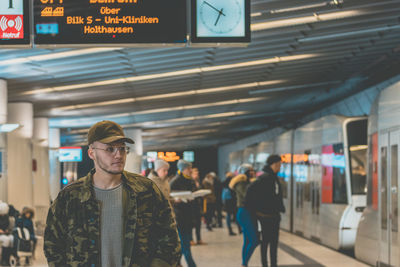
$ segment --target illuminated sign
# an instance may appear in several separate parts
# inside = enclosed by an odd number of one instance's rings
[[[162,159],[168,162],[174,162],[180,159],[180,158],[177,154],[176,156],[176,152],[158,152],[158,158]]]
[[[190,162],[194,162],[195,160],[195,158],[194,151],[184,151],[183,154],[183,159],[186,161]]]
[[[82,160],[82,151],[81,147],[60,147],[59,150],[59,161],[62,162],[81,162]]]
[[[282,154],[281,157],[282,163],[291,163],[291,154],[289,153],[285,154]]]
[[[157,152],[153,151],[150,151],[146,153],[147,157],[147,161],[150,162],[154,162],[157,158]]]
[[[30,45],[29,17],[29,0],[0,0],[0,45]]]
[[[124,44],[157,43],[186,43],[186,0],[34,0],[35,36],[35,43],[40,45],[65,44]]]
[[[257,154],[256,158],[256,162],[259,163],[266,163],[266,161],[269,156],[269,154],[267,153],[261,152]]]
[[[284,181],[288,182],[291,176],[291,165],[286,163],[282,163],[281,167],[277,175],[279,177],[284,179]]]

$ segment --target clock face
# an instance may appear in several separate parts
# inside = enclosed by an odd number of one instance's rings
[[[245,0],[196,0],[197,8],[196,12],[197,18],[197,37],[241,37],[245,36]]]

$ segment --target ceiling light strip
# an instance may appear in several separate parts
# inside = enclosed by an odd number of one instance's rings
[[[146,75],[129,77],[87,83],[53,87],[32,90],[21,93],[21,95],[26,95],[39,94],[53,92],[69,91],[83,88],[117,84],[129,82],[148,80],[162,78],[172,77],[196,74],[206,72],[210,72],[231,69],[275,63],[287,61],[301,60],[311,58],[318,56],[318,54],[302,54],[300,55],[284,56],[251,61],[216,66],[210,67],[206,67],[196,68],[170,72]]]
[[[159,126],[164,123],[173,123],[178,122],[189,121],[218,118],[238,116],[250,113],[249,111],[236,111],[234,112],[228,112],[206,115],[185,117],[170,119],[165,119],[157,118],[151,121],[144,122],[140,122],[129,124],[129,127]],[[60,128],[83,127],[88,127],[94,123],[111,117],[112,116],[104,116],[102,117],[83,118],[79,119],[75,118],[71,119],[51,119],[49,122],[49,126],[52,128]],[[126,124],[121,121],[126,117],[130,117],[129,114],[118,114],[121,116],[115,116],[114,121],[118,123],[123,127],[127,127]]]
[[[249,91],[250,96],[251,95],[265,93],[276,92],[290,90],[299,89],[304,88],[321,86],[328,85],[338,84],[342,82],[343,81],[331,81],[327,82],[317,83],[301,85],[282,87],[274,88],[270,88],[258,90]]]
[[[321,14],[315,13],[310,16],[298,17],[286,19],[269,21],[251,24],[251,31],[255,31],[266,30],[275,28],[293,26],[310,23],[313,23],[321,21],[325,21],[357,16],[365,14],[366,13],[359,10],[351,10],[347,11],[343,11],[327,13],[319,13]]]
[[[31,56],[20,58],[9,59],[0,61],[0,66],[7,66],[11,65],[27,63],[34,62],[49,60],[57,59],[76,56],[82,55],[86,55],[95,53],[108,52],[121,49],[123,48],[116,47],[114,48],[96,48],[80,49],[69,51],[55,53],[51,53],[42,55]]]
[[[237,99],[225,101],[216,102],[203,104],[187,105],[175,107],[163,108],[146,110],[129,113],[125,113],[122,115],[129,116],[133,116],[146,114],[159,113],[187,110],[194,109],[198,109],[202,108],[219,106],[230,105],[245,103],[260,101],[268,99],[268,97],[255,97],[253,98]],[[119,117],[123,114],[114,114],[109,116],[115,117]]]
[[[296,11],[307,9],[309,9],[314,8],[327,6],[331,3],[329,2],[322,2],[324,3],[311,4],[307,5],[299,6],[288,8],[273,10],[270,11],[271,14],[280,13]]]
[[[400,25],[396,25],[392,26],[386,26],[377,28],[361,30],[357,31],[346,32],[333,34],[328,35],[311,37],[299,39],[298,42],[303,43],[318,41],[328,40],[338,38],[343,38],[356,35],[360,35],[385,31],[397,30],[400,29]]]
[[[92,103],[83,104],[75,105],[63,106],[51,109],[55,111],[60,110],[70,110],[88,108],[95,107],[112,105],[128,103],[151,100],[156,100],[158,99],[163,100],[167,98],[178,97],[203,94],[220,92],[224,91],[240,89],[264,86],[276,84],[286,82],[286,80],[274,80],[268,81],[258,82],[228,86],[212,88],[196,90],[166,94],[163,94],[148,96],[133,98],[126,98],[118,100],[107,101]]]

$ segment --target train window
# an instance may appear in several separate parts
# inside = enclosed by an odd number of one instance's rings
[[[381,189],[381,228],[385,230],[387,229],[387,189],[386,191],[387,183],[387,147],[382,147],[381,150],[381,182],[382,180]]]
[[[304,184],[304,200],[310,202],[312,197],[311,194],[312,194],[311,189],[311,183],[309,182],[305,183]]]
[[[347,193],[346,186],[345,169],[343,168],[333,168],[333,203],[342,204],[348,203],[347,202]]]
[[[349,122],[347,125],[347,135],[349,147],[357,145],[367,145],[368,133],[367,129],[368,123],[367,119],[362,119],[364,120],[360,120]]]
[[[297,210],[300,206],[299,196],[300,188],[298,183],[296,183],[296,208]]]
[[[285,180],[284,178],[279,177],[279,179],[282,189],[282,195],[284,199],[287,199],[288,184]]]
[[[318,186],[320,185],[316,186],[316,212],[317,216],[319,214],[320,202],[320,186]]]
[[[369,137],[368,158],[368,163],[367,192],[367,205],[372,207],[373,210],[378,210],[378,166],[377,168],[378,160],[378,134],[374,133]]]
[[[343,144],[335,144],[332,146],[335,157],[333,159],[332,163],[333,169],[332,167],[333,189],[333,203],[342,204],[347,203],[347,194],[346,183],[345,166],[344,153]]]
[[[295,191],[297,192],[296,199],[296,208],[303,208],[303,183],[297,182],[296,185],[297,190]]]
[[[326,203],[347,204],[347,187],[345,171],[346,163],[345,161],[343,143],[338,143],[340,144],[326,145],[322,147],[322,166],[323,170],[322,179],[322,193],[321,191],[322,196],[321,199],[322,203]]]
[[[392,231],[397,233],[398,229],[398,145],[392,145],[391,148],[391,195],[392,217]]]
[[[367,191],[366,184],[367,150],[367,146],[351,146],[350,149],[350,159],[351,165],[350,163],[351,171],[351,186],[353,195],[357,195],[366,194]]]
[[[282,188],[283,198],[286,199],[288,198],[288,182],[290,181],[291,175],[291,165],[286,163],[282,163],[281,168],[277,175],[281,184]]]
[[[367,156],[367,120],[357,120],[359,121],[354,121],[347,124],[347,131],[349,151],[351,176],[351,189],[353,195],[361,195],[366,194],[367,190],[366,178]]]
[[[313,182],[312,181],[310,186],[311,188],[311,201],[312,213],[314,214],[316,212],[315,207],[315,189],[314,191],[315,183]]]

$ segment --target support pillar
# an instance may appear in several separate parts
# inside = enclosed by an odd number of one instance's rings
[[[15,123],[20,125],[20,128],[7,134],[7,155],[8,177],[8,203],[14,205],[15,208],[19,210],[26,206],[33,207],[33,191],[32,168],[32,150],[31,141],[33,133],[33,107],[32,103],[10,103],[8,106],[8,118],[7,123]]]
[[[34,123],[32,145],[32,162],[33,192],[33,203],[36,213],[35,218],[37,222],[40,222],[40,225],[45,225],[45,221],[50,203],[49,175],[49,146],[48,148],[49,140],[49,126],[47,118],[35,118]]]
[[[140,129],[128,129],[124,130],[126,136],[134,140],[135,144],[131,145],[130,144],[131,150],[127,157],[125,166],[125,170],[135,173],[140,173],[141,171],[141,166],[143,150],[142,135],[142,130]]]
[[[61,176],[61,168],[58,156],[60,144],[60,129],[56,128],[49,128],[49,163],[50,173],[48,183],[49,181],[50,200],[53,201],[57,196],[61,188],[60,184]]]
[[[8,200],[7,187],[7,179],[8,181],[7,174],[7,165],[6,163],[7,155],[6,151],[7,143],[6,133],[0,133],[0,163],[1,167],[0,170],[0,200],[5,202]],[[4,80],[0,80],[0,124],[5,124],[7,121],[7,100],[8,102],[7,93],[7,82]]]
[[[7,92],[7,83],[5,80],[1,80],[0,78],[0,124],[5,124],[7,121],[7,103],[8,99]]]

